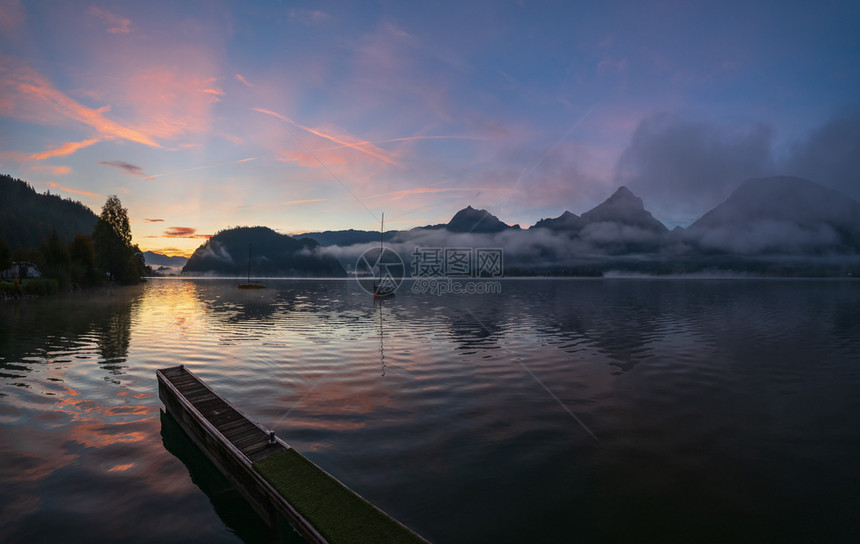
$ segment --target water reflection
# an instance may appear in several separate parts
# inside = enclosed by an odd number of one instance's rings
[[[161,436],[165,449],[179,459],[187,469],[191,480],[208,498],[217,514],[227,527],[247,543],[281,542],[287,544],[301,544],[306,541],[291,528],[286,520],[280,520],[280,524],[274,528],[267,525],[220,471],[193,442],[170,414],[160,411]]]
[[[142,287],[133,287],[105,289],[9,303],[0,304],[0,372],[7,368],[16,372],[12,377],[25,378],[25,372],[38,369],[39,365],[68,364],[76,360],[94,359],[112,375],[122,374],[129,350],[132,325],[132,313],[139,303],[143,292]],[[26,379],[16,385],[27,387],[31,386]]]
[[[154,369],[184,362],[224,396],[375,503],[435,541],[568,541],[572,533],[585,540],[683,540],[691,535],[718,534],[725,540],[778,540],[783,536],[844,538],[856,525],[860,411],[860,284],[850,282],[569,280],[561,281],[504,280],[502,295],[418,296],[409,290],[378,303],[350,281],[271,281],[264,297],[239,292],[231,280],[157,280],[113,300],[54,299],[0,307],[0,535],[41,541],[78,533],[96,540],[163,541],[234,541],[257,539],[257,522],[230,518],[230,493],[176,447],[155,395]],[[565,411],[573,412],[600,438],[600,446]],[[746,524],[733,514],[740,507],[753,522]]]

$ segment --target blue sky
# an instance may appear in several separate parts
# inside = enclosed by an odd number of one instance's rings
[[[376,229],[382,210],[391,229],[443,222],[469,203],[524,227],[567,210],[582,214],[625,184],[644,199],[646,207],[669,226],[687,224],[724,199],[743,179],[776,174],[798,174],[860,199],[860,32],[860,7],[853,3],[734,2],[451,2],[416,6],[409,2],[25,2],[0,0],[0,171],[29,181],[35,188],[80,200],[98,212],[107,196],[116,193],[129,210],[135,242],[145,249],[187,254],[217,230],[239,225],[265,225],[285,233],[347,228]]]

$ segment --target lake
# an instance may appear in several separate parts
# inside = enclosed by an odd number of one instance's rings
[[[709,541],[859,541],[860,519],[860,281],[717,279],[505,279],[499,293],[434,295],[414,292],[408,280],[393,298],[375,301],[352,280],[267,280],[266,290],[238,291],[232,279],[152,279],[146,285],[0,303],[0,542],[261,542],[275,538],[300,542],[293,534],[272,534],[162,411],[154,370],[184,363],[224,397],[379,507],[434,542]]]

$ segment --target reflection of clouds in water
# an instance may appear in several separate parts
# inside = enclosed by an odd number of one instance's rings
[[[90,314],[59,299],[24,306],[67,310],[52,333],[46,326],[54,317],[25,319],[12,336],[0,329],[4,371],[17,377],[0,380],[0,481],[0,533],[37,535],[47,514],[88,524],[95,540],[110,540],[130,526],[142,540],[175,539],[193,527],[209,537],[234,538],[187,475],[185,467],[160,447],[153,369],[184,362],[253,418],[275,428],[289,442],[375,497],[394,497],[418,513],[429,499],[451,505],[452,517],[440,535],[457,535],[465,519],[456,513],[481,500],[505,511],[497,474],[510,474],[511,489],[529,496],[560,496],[578,506],[569,489],[579,487],[600,516],[617,515],[617,492],[650,493],[653,480],[674,481],[680,470],[670,462],[679,456],[690,465],[709,467],[726,457],[746,463],[748,449],[771,454],[802,431],[805,443],[826,442],[833,458],[857,450],[844,439],[843,421],[857,410],[856,381],[848,368],[857,357],[860,327],[855,284],[837,282],[602,280],[501,280],[502,295],[415,295],[408,289],[379,305],[351,281],[273,282],[265,300],[238,295],[234,282],[157,280],[145,286],[146,297],[130,306],[131,331],[122,376],[105,371],[99,337],[116,325],[97,303]],[[697,498],[712,499],[724,489],[711,472],[695,475],[705,488]],[[666,464],[640,465],[642,452],[668,452]],[[587,521],[549,518],[559,532]],[[574,413],[602,442],[600,449],[569,415]],[[753,468],[774,476],[786,473],[765,461]],[[857,472],[836,463],[822,463],[843,476]],[[729,436],[716,454],[706,446]],[[595,480],[606,496],[589,493]],[[104,381],[105,376],[122,380],[119,385]],[[383,347],[385,376],[379,372]],[[512,521],[511,530],[528,530]],[[669,502],[656,503],[669,513]]]

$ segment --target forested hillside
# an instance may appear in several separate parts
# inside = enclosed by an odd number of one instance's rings
[[[98,218],[91,209],[79,202],[48,193],[42,194],[36,192],[28,183],[7,175],[0,175],[0,239],[5,239],[13,251],[20,248],[35,248],[47,242],[55,229],[62,243],[70,243],[78,233],[91,235]]]

